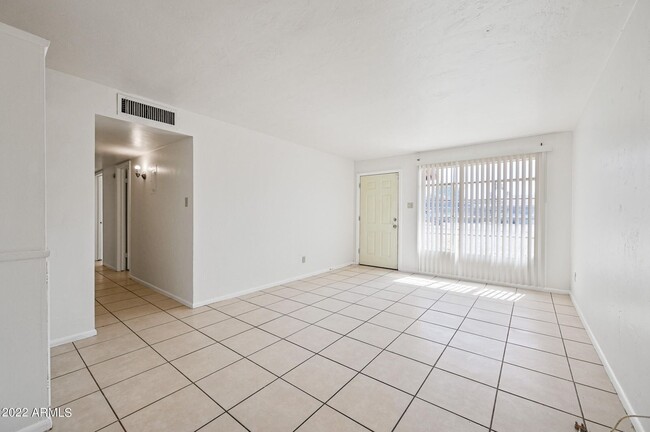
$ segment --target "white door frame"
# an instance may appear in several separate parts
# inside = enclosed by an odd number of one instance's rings
[[[127,253],[126,248],[130,246],[131,242],[131,237],[130,233],[131,223],[131,161],[127,161],[116,166],[116,231],[117,237],[116,248],[117,252],[116,271],[122,271],[127,270]],[[124,179],[127,179],[126,195],[125,197]],[[126,215],[124,211],[124,204],[126,203],[127,208]],[[123,240],[126,239],[126,244]]]
[[[98,261],[103,259],[103,179],[103,171],[101,170],[95,173],[95,246],[95,260]]]
[[[402,244],[401,226],[402,218],[402,170],[400,169],[377,171],[357,173],[356,178],[356,216],[355,218],[356,240],[355,263],[359,265],[360,259],[360,184],[362,176],[367,176],[385,174],[398,174],[398,195],[397,199],[398,207],[398,222],[397,220],[398,230],[397,263],[397,270],[399,271],[402,267],[402,256],[401,252]]]

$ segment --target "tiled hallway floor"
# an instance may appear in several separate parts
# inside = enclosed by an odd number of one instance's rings
[[[54,431],[265,431],[426,431],[573,432],[575,420],[586,423],[590,432],[604,432],[625,413],[568,296],[465,283],[358,266],[342,269],[192,310],[129,279],[127,274],[96,267],[96,337],[52,348],[52,406],[72,408],[72,418],[54,420]],[[632,430],[628,422],[622,430]]]

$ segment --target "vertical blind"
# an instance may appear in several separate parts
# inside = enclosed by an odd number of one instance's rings
[[[544,189],[545,155],[541,153],[530,154],[455,162],[421,165],[419,171],[420,193],[418,236],[419,270],[424,273],[446,276],[454,276],[489,282],[533,286],[544,286]]]

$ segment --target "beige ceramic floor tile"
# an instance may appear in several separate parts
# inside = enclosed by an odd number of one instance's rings
[[[320,402],[282,380],[277,380],[261,390],[231,410],[230,414],[238,420],[250,430],[254,432],[281,432],[294,430],[321,406]],[[277,404],[278,400],[284,403]]]
[[[369,430],[348,418],[326,405],[324,405],[304,423],[301,427],[297,429],[297,432],[331,432],[335,431],[358,432],[366,432]]]
[[[68,418],[62,417],[53,417],[53,431],[58,432],[85,432],[97,430],[109,425],[117,420],[110,407],[100,392],[95,392],[66,405],[66,407],[71,409],[72,416]]]
[[[259,308],[259,306],[243,301],[237,301],[239,302],[229,304],[225,306],[221,306],[216,309],[231,316],[236,316]]]
[[[104,394],[119,417],[122,418],[168,395],[190,384],[190,381],[169,364],[162,365],[104,389]]]
[[[85,364],[79,355],[76,350],[74,350],[51,358],[50,364],[51,370],[51,377],[55,378],[74,371],[85,368]]]
[[[274,375],[258,366],[246,359],[243,359],[195,383],[225,409],[229,409],[244,399],[276,379]]]
[[[288,314],[297,319],[307,322],[311,323],[315,323],[332,314],[330,311],[325,310],[321,309],[311,306],[307,306]]]
[[[237,316],[237,320],[238,319],[254,326],[259,326],[265,323],[275,319],[281,316],[281,314],[272,310],[264,308],[259,308],[248,312],[244,313]]]
[[[591,363],[573,359],[569,359],[573,376],[575,382],[614,393],[616,392],[603,366]]]
[[[570,358],[574,358],[579,360],[591,362],[592,363],[601,364],[600,359],[596,351],[591,344],[587,344],[579,342],[570,341],[569,339],[564,341],[567,353]]]
[[[201,333],[197,331],[193,331],[164,341],[151,346],[155,349],[155,350],[169,361],[170,361],[215,343],[215,341]]]
[[[384,351],[377,356],[374,360],[363,369],[362,373],[411,394],[415,395],[431,370],[430,366],[424,364],[390,352]]]
[[[564,379],[571,380],[571,371],[570,373],[568,362],[566,357],[534,349],[512,344],[508,344],[506,350],[505,361],[512,364],[548,374]]]
[[[472,353],[448,347],[437,362],[436,367],[480,382],[488,385],[496,387],[500,371],[501,362]]]
[[[533,431],[540,430],[541,424],[544,431],[564,431],[569,432],[574,431],[573,426],[575,421],[582,422],[581,417],[565,413],[531,401],[499,391],[494,416],[493,428],[499,432],[510,432]]]
[[[279,340],[279,338],[271,334],[256,328],[254,328],[224,340],[223,339],[222,343],[243,356],[247,356]]]
[[[72,401],[80,398],[98,390],[98,387],[87,369],[82,369],[51,380],[51,405],[54,407],[65,405]]]
[[[340,334],[344,335],[348,333],[363,324],[363,321],[342,315],[338,314],[334,314],[327,317],[320,321],[315,325],[322,327]]]
[[[425,402],[416,398],[406,412],[395,429],[395,432],[421,432],[444,431],[483,432],[488,430],[466,419]]]
[[[540,321],[514,316],[512,318],[511,327],[516,329],[528,331],[556,337],[560,338],[560,332],[558,324]]]
[[[252,326],[236,319],[237,318],[231,318],[203,328],[202,327],[201,332],[218,341],[221,341],[230,337],[236,335],[252,328]]]
[[[509,314],[505,314],[486,310],[478,308],[472,308],[466,317],[473,319],[487,322],[500,325],[507,326],[509,325],[511,316]]]
[[[467,318],[463,323],[459,329],[464,332],[470,333],[502,341],[506,341],[508,332],[508,327]]]
[[[448,345],[450,346],[468,351],[498,360],[502,360],[505,347],[505,343],[497,340],[460,331],[458,331]]]
[[[322,401],[326,401],[355,376],[356,372],[348,368],[323,357],[318,354],[311,358],[288,373],[283,378],[306,392]]]
[[[459,327],[463,321],[463,317],[442,312],[431,310],[427,310],[418,320],[454,329],[460,328]]]
[[[565,350],[561,339],[536,333],[511,328],[508,339],[508,343],[511,343],[548,352],[559,355],[565,355]]]
[[[199,314],[192,315],[182,319],[185,323],[195,328],[202,328],[215,323],[223,321],[230,318],[229,316],[223,313],[216,310],[209,310]]]
[[[170,315],[165,312],[160,311],[152,314],[137,318],[132,319],[124,322],[125,326],[126,325],[134,331],[144,330],[145,329],[167,323],[175,320],[175,317]]]
[[[380,312],[380,311],[372,308],[358,305],[352,305],[338,312],[339,314],[347,316],[364,321],[368,320]]]
[[[113,313],[117,318],[124,321],[148,315],[159,312],[162,310],[155,306],[150,304],[139,306],[118,311]]]
[[[612,427],[622,417],[627,415],[617,395],[609,392],[607,392],[578,384],[577,389],[581,405],[584,411],[585,418],[601,424]],[[627,431],[631,431],[631,429],[623,429]]]
[[[282,316],[260,326],[260,328],[281,338],[285,338],[294,333],[308,326],[309,324],[294,318],[287,316]]]
[[[394,330],[369,323],[365,323],[352,331],[346,336],[372,345],[381,348],[385,348],[401,334]]]
[[[406,334],[402,334],[386,348],[387,350],[401,355],[433,366],[440,356],[445,347],[441,344]]]
[[[378,348],[370,345],[347,337],[343,337],[319,353],[323,356],[340,363],[355,370],[359,371],[365,367],[382,350]]]
[[[134,376],[165,363],[166,361],[150,347],[143,348],[103,362],[90,366],[90,370],[98,384],[103,388],[123,380]]]
[[[107,341],[125,335],[132,334],[132,331],[122,323],[120,322],[105,326],[97,329],[97,335],[92,337],[87,338],[74,342],[75,346],[79,349],[101,342]]]
[[[73,351],[76,349],[73,343],[72,342],[64,344],[54,347],[50,348],[50,356],[54,356],[62,354]]]
[[[373,431],[382,432],[391,431],[413,398],[405,393],[363,375],[358,375],[336,394],[327,404],[357,421]]]
[[[585,329],[561,325],[560,325],[562,336],[565,340],[570,340],[590,344],[592,343]]]
[[[423,338],[435,342],[447,345],[451,339],[455,335],[456,330],[427,322],[417,320],[404,333]]]
[[[313,353],[299,346],[281,339],[280,341],[269,346],[259,351],[248,357],[252,361],[275,374],[279,376],[283,375],[287,372],[313,355]]]
[[[580,415],[580,408],[573,383],[569,381],[508,364],[504,364],[499,385],[500,389],[517,395],[552,407],[576,415]]]
[[[341,335],[339,334],[314,325],[312,325],[288,337],[287,340],[297,344],[311,351],[316,352],[320,351],[341,337]]]
[[[418,393],[418,397],[485,426],[489,428],[497,389],[436,368],[431,373]]]
[[[179,320],[175,320],[164,324],[138,331],[137,333],[143,340],[149,344],[154,344],[193,331],[192,327]]]
[[[123,423],[127,432],[192,432],[211,421],[224,411],[196,387],[191,385],[139,411],[124,419]]]
[[[214,344],[174,360],[172,364],[191,380],[196,381],[207,376],[212,373],[229,365],[240,359],[240,355],[220,344]]]
[[[370,319],[369,322],[378,325],[397,331],[402,332],[408,328],[415,320],[414,318],[407,317],[386,312],[382,312]]]
[[[207,425],[197,431],[198,432],[246,432],[246,429],[231,416],[227,413],[224,413],[216,419],[211,422]]]

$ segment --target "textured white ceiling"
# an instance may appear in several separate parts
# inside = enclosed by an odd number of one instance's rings
[[[123,162],[186,138],[187,136],[131,122],[95,115],[95,171]]]
[[[0,20],[51,40],[47,66],[132,93],[323,150],[356,159],[377,157],[475,142],[565,130],[572,130],[633,6],[634,0],[221,0],[0,0]]]

